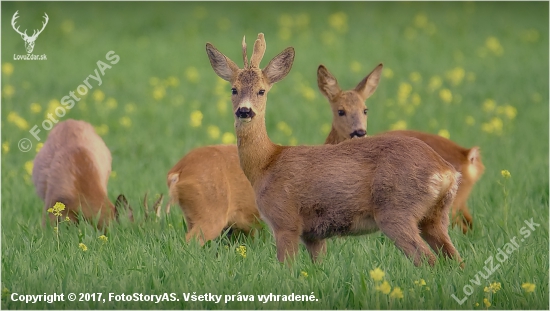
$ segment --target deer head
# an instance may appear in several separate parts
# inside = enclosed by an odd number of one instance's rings
[[[19,18],[18,13],[18,11],[16,11],[12,18],[12,19],[11,23],[14,30],[19,34],[20,34],[22,38],[25,42],[25,47],[27,51],[27,53],[32,53],[33,49],[34,49],[35,41],[40,33],[43,31],[47,24],[49,19],[48,14],[44,13],[45,22],[42,23],[42,29],[38,30],[33,30],[33,35],[29,36],[26,33],[27,29],[23,32],[19,31],[19,27],[18,25],[16,29],[16,19]]]
[[[259,117],[264,120],[266,100],[267,102],[267,95],[273,84],[279,81],[285,77],[291,69],[294,58],[294,50],[291,46],[273,58],[263,70],[259,68],[262,59],[266,48],[266,45],[263,33],[260,33],[254,45],[253,53],[248,64],[246,42],[243,36],[242,48],[244,68],[240,69],[236,64],[223,54],[216,49],[212,44],[207,43],[206,49],[211,65],[218,76],[231,83],[233,109],[235,116],[235,125],[239,127],[251,122]]]
[[[321,65],[318,68],[317,76],[319,91],[329,100],[333,114],[333,130],[336,131],[341,141],[351,138],[365,136],[367,125],[367,114],[368,110],[365,104],[366,99],[372,95],[378,86],[383,65],[379,64],[375,69],[360,82],[354,89],[346,91],[342,91],[339,86],[337,80],[328,70],[325,66]]]

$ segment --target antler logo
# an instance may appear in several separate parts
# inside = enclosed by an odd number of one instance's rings
[[[16,29],[16,19],[19,18],[18,13],[18,11],[16,11],[12,18],[12,19],[11,23],[13,28],[17,33],[21,35],[22,38],[25,42],[25,47],[27,51],[27,53],[31,54],[34,48],[35,42],[35,41],[40,33],[43,31],[47,24],[49,19],[48,14],[44,13],[45,22],[43,22],[43,25],[41,30],[33,30],[33,35],[29,37],[26,33],[26,28],[24,32],[19,31],[19,27],[18,25]]]

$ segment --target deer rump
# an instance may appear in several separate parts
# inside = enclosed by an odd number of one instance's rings
[[[295,224],[305,239],[324,239],[332,236],[359,235],[378,231],[378,216],[385,215],[420,222],[425,218],[440,212],[430,210],[442,206],[437,202],[451,198],[454,194],[450,187],[455,186],[460,174],[428,146],[416,138],[391,137],[384,135],[373,137],[348,140],[338,145],[302,146],[282,149],[277,158],[266,170],[268,174],[254,185],[259,210],[263,219],[269,222],[277,231],[277,224]],[[433,158],[433,161],[425,161],[426,157]],[[447,175],[440,174],[448,171]]]

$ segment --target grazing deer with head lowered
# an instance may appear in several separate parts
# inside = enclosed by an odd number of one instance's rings
[[[123,194],[119,195],[114,206],[109,200],[107,193],[107,185],[111,170],[112,155],[104,142],[96,133],[93,127],[87,122],[69,119],[58,123],[50,132],[46,141],[43,146],[35,157],[32,175],[37,194],[45,202],[43,223],[45,223],[48,213],[51,221],[55,221],[55,216],[45,211],[57,202],[63,203],[66,207],[63,213],[63,217],[68,217],[73,221],[78,221],[77,214],[81,213],[85,219],[92,220],[98,216],[98,227],[102,228],[112,220],[119,217],[119,211],[123,208],[128,208],[128,216],[133,220],[132,210]]]
[[[262,217],[273,231],[277,248],[277,257],[281,262],[296,255],[301,238],[313,260],[326,250],[325,238],[338,235],[359,235],[381,230],[417,265],[421,264],[424,255],[432,266],[436,259],[425,242],[434,250],[461,261],[460,257],[448,235],[448,212],[454,198],[460,177],[459,173],[428,146],[417,139],[382,135],[377,137],[349,140],[337,145],[303,146],[282,146],[272,143],[266,131],[265,118],[267,95],[274,83],[283,79],[290,71],[294,58],[294,49],[290,47],[274,57],[264,69],[259,69],[266,47],[263,34],[259,34],[249,64],[246,53],[246,46],[243,39],[244,69],[240,68],[211,44],[207,42],[206,51],[216,75],[231,83],[233,108],[240,163],[244,173],[253,186],[259,211]],[[363,88],[373,89],[372,80],[366,79]]]
[[[168,172],[167,179],[170,200],[166,208],[166,213],[170,213],[170,206],[177,203],[182,209],[188,228],[186,238],[188,242],[193,238],[197,238],[202,246],[207,241],[218,237],[225,227],[231,226],[247,233],[258,226],[259,213],[256,206],[254,192],[250,183],[240,167],[236,145],[216,145],[197,148],[187,154]]]
[[[364,101],[372,94],[366,94],[361,91],[361,85],[374,76],[377,84],[379,79],[381,66],[379,66],[359,83],[355,89],[345,91],[341,90],[336,79],[325,66],[319,65],[317,73],[318,87],[321,92],[328,100],[333,112],[332,129],[325,143],[336,144],[356,136],[366,136],[367,120],[367,108]],[[440,156],[451,164],[461,173],[462,177],[452,208],[453,223],[462,227],[464,234],[472,227],[473,220],[466,203],[473,186],[479,180],[485,169],[481,159],[479,147],[474,147],[470,149],[463,148],[452,141],[438,135],[409,130],[387,131],[386,135],[414,137],[423,141],[436,151]]]

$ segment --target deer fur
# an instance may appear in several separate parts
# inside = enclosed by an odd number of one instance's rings
[[[365,94],[361,92],[363,84],[374,76],[374,81],[378,83],[381,69],[381,65],[377,67],[353,89],[345,91],[341,90],[336,79],[325,66],[320,65],[317,72],[318,87],[321,92],[328,100],[333,112],[333,118],[331,131],[325,143],[336,144],[349,139],[354,136],[362,136],[357,133],[366,135],[367,123],[367,108],[364,101],[372,94]],[[452,216],[453,224],[461,227],[464,234],[472,228],[473,220],[466,203],[472,188],[482,175],[485,169],[481,160],[480,147],[475,147],[468,149],[462,147],[450,140],[438,135],[408,130],[385,132],[389,135],[412,137],[422,140],[432,148],[444,159],[451,164],[461,173],[462,177],[452,208]]]
[[[231,226],[246,233],[259,226],[259,213],[256,206],[254,192],[250,183],[240,167],[236,145],[216,145],[197,148],[185,155],[167,174],[167,182],[170,200],[166,208],[166,213],[170,213],[170,206],[178,203],[183,212],[188,228],[186,238],[188,242],[193,238],[197,238],[202,246],[207,241],[218,237],[225,227]]]
[[[97,219],[98,228],[102,228],[112,220],[118,218],[120,209],[129,207],[128,216],[133,219],[131,209],[124,195],[119,195],[114,206],[109,200],[107,193],[107,185],[111,170],[112,155],[104,142],[96,133],[91,125],[83,121],[69,119],[60,122],[51,130],[45,143],[36,156],[34,162],[32,177],[37,194],[45,202],[43,222],[44,225],[49,214],[50,221],[54,222],[56,217],[46,211],[58,201],[66,205],[62,218],[68,217],[73,221],[78,221],[77,215],[81,212],[84,219],[91,220]]]
[[[216,75],[231,83],[238,151],[241,168],[253,187],[259,212],[273,232],[277,248],[277,258],[281,262],[296,255],[301,238],[314,262],[326,249],[326,237],[364,234],[380,230],[390,238],[416,265],[420,265],[424,256],[432,266],[437,259],[424,242],[437,252],[461,260],[448,235],[448,212],[456,193],[460,175],[454,168],[424,143],[414,138],[385,135],[369,138],[348,140],[338,145],[300,146],[283,146],[272,143],[266,131],[265,114],[267,95],[274,83],[283,79],[291,69],[294,58],[294,49],[289,47],[273,58],[263,70],[259,68],[259,56],[265,52],[265,42],[263,34],[259,34],[254,46],[253,62],[243,70],[208,42],[205,49]],[[369,80],[364,87],[373,88]]]

